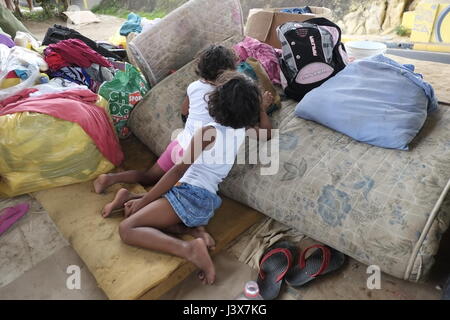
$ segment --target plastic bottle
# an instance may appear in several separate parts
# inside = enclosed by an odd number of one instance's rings
[[[254,281],[249,281],[245,284],[243,293],[242,293],[234,300],[264,300],[260,294],[259,293],[259,289],[258,284]]]

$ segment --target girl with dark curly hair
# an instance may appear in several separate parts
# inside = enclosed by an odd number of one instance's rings
[[[214,90],[216,80],[221,73],[228,70],[235,70],[236,66],[236,58],[233,51],[221,45],[212,45],[201,52],[197,60],[197,67],[196,74],[201,78],[191,83],[187,89],[187,95],[181,107],[181,114],[186,118],[187,116],[185,127],[179,134],[176,139],[170,143],[154,165],[147,171],[132,170],[118,173],[104,174],[100,175],[94,182],[94,188],[97,193],[102,193],[110,186],[116,183],[139,183],[143,185],[154,185],[174,164],[176,160],[173,155],[180,158],[188,145],[196,128],[201,127],[208,123],[213,121],[208,112],[207,105],[207,100],[208,94]]]

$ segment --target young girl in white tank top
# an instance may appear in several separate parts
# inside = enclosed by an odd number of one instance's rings
[[[200,128],[209,123],[214,121],[208,111],[208,95],[214,90],[217,77],[223,72],[227,70],[235,70],[236,66],[235,56],[232,50],[220,45],[211,45],[202,52],[199,57],[196,72],[200,79],[191,83],[187,89],[187,95],[183,103],[181,112],[183,116],[187,118],[185,126],[176,139],[169,144],[153,166],[149,170],[145,171],[132,170],[115,173],[105,174],[100,175],[94,182],[94,188],[97,193],[102,193],[110,186],[117,183],[139,183],[143,185],[153,185],[168,171],[173,167],[176,159],[171,155],[176,154],[177,158],[182,156],[184,150],[187,148],[196,129]],[[110,213],[105,212],[104,217]]]
[[[222,202],[217,193],[219,183],[227,176],[232,167],[238,151],[245,139],[245,130],[256,125],[270,103],[264,103],[258,87],[252,80],[238,73],[230,73],[222,76],[220,84],[209,96],[208,109],[214,122],[208,124],[195,133],[188,146],[181,162],[175,164],[148,193],[141,198],[125,202],[125,219],[120,223],[119,232],[122,239],[127,244],[176,255],[189,260],[201,269],[201,280],[211,285],[215,279],[215,269],[207,249],[214,248],[214,241],[204,228]],[[187,233],[194,236],[195,240],[185,241],[164,233]]]

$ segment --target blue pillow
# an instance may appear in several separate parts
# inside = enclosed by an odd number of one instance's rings
[[[418,133],[426,120],[428,113],[437,109],[437,101],[432,87],[422,79],[421,75],[414,72],[414,65],[402,65],[382,55],[372,57],[351,63],[344,69],[319,87],[309,92],[296,107],[295,114],[299,117],[314,121],[347,135],[358,141],[381,147],[404,150],[408,150],[408,145]]]

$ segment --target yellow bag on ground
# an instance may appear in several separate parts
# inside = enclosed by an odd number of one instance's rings
[[[112,170],[115,166],[103,156],[91,139],[78,124],[63,120],[39,113],[29,112],[24,112],[0,116],[0,196],[9,197],[54,187],[72,184],[91,180],[101,174]],[[103,99],[99,99],[97,105],[105,108],[107,102]]]
[[[122,46],[122,48],[126,49],[127,47],[127,38],[124,36],[120,35],[120,29],[119,29],[108,39],[111,44],[118,46]]]

